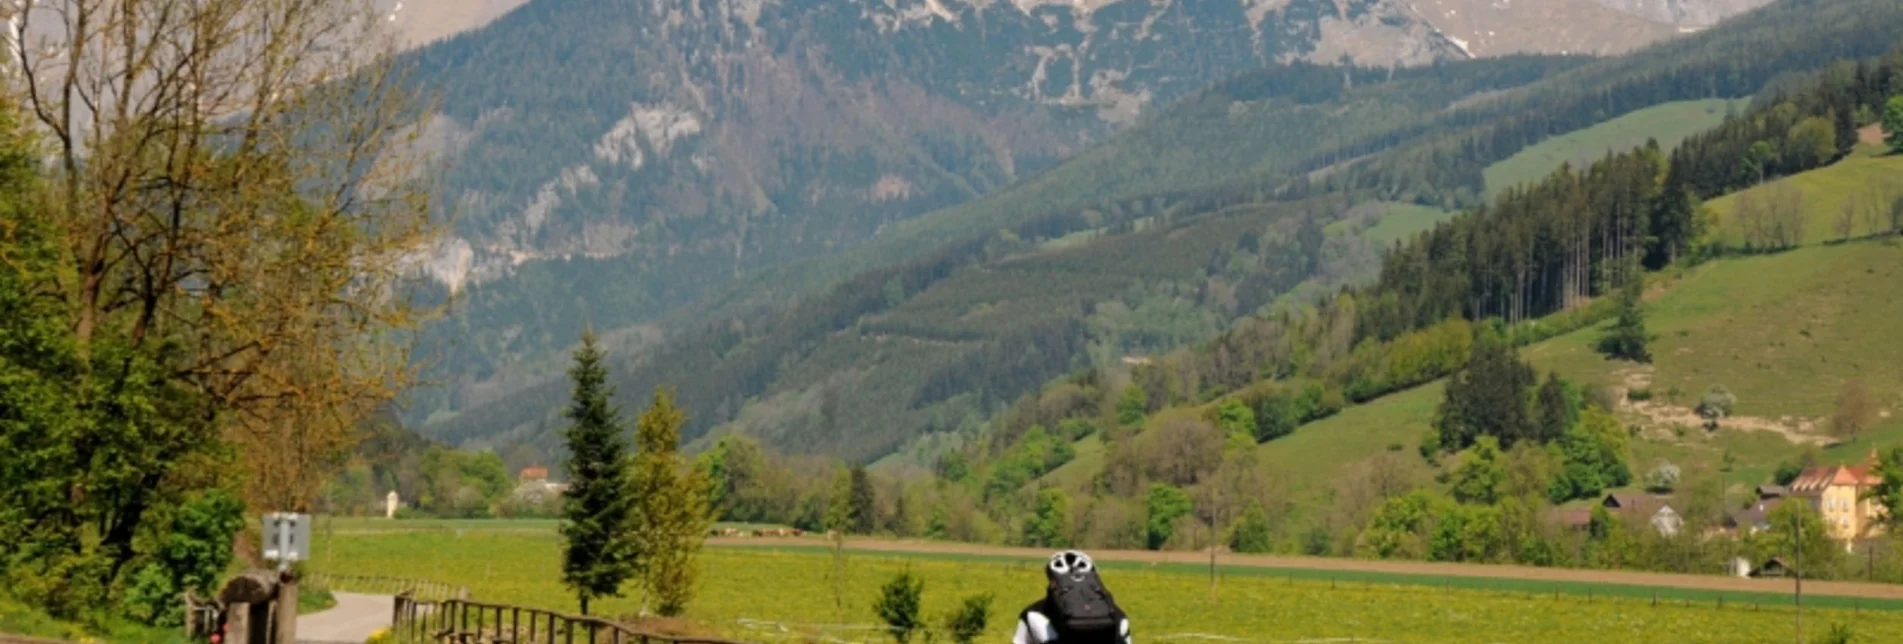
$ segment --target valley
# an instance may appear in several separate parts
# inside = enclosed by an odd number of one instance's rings
[[[1789,69],[1862,47],[1881,51],[1886,13],[1843,7],[1753,17],[1627,57],[1607,59],[1499,59],[1394,73],[1364,68],[1345,92],[1330,68],[1298,66],[1243,73],[1202,91],[1050,170],[968,203],[888,225],[864,244],[840,253],[746,274],[692,314],[643,329],[640,342],[615,342],[624,392],[676,385],[694,410],[689,436],[753,433],[779,449],[824,453],[851,440],[849,458],[879,458],[919,434],[967,429],[1039,383],[1077,368],[1113,366],[1126,355],[1150,354],[1201,341],[1250,314],[1312,302],[1318,294],[1371,277],[1369,252],[1390,240],[1358,238],[1366,202],[1408,203],[1456,211],[1487,195],[1486,168],[1523,166],[1528,177],[1555,166],[1508,160],[1528,144],[1556,145],[1552,128],[1587,128],[1624,114],[1638,114],[1582,134],[1607,146],[1642,142],[1650,126],[1668,142],[1698,127],[1673,116],[1690,112],[1706,123],[1724,110],[1649,107],[1718,92],[1744,94]],[[457,386],[480,394],[434,412],[422,431],[455,444],[509,450],[524,444],[545,455],[552,446],[561,359],[552,355],[536,362],[540,377],[504,369],[509,386]],[[1318,255],[1331,261],[1276,266],[1261,252],[1196,257],[1153,243],[1162,225],[1179,237],[1259,226],[1258,237],[1293,244],[1302,216],[1315,216],[1325,232]],[[963,308],[938,308],[934,331],[902,342],[904,298],[928,291],[964,298]],[[1023,324],[946,335],[944,315],[963,315],[983,304]],[[1795,21],[1856,35],[1828,40],[1766,40]],[[1004,274],[1051,285],[1056,294],[962,286]],[[1716,53],[1746,43],[1783,53],[1741,59]],[[749,293],[813,293],[780,305],[761,306]],[[1080,287],[1069,267],[1115,264]],[[1290,174],[1334,165],[1343,169],[1303,184]],[[551,306],[509,305],[510,315],[551,315]],[[558,275],[538,280],[546,296],[568,289]],[[887,344],[857,342],[873,321]],[[1011,301],[985,299],[992,292],[1025,294],[1014,313]],[[1581,93],[1568,87],[1619,86],[1617,93]],[[925,392],[953,382],[961,397]],[[1316,119],[1336,137],[1313,138]],[[481,334],[466,330],[452,354]],[[1042,245],[1057,238],[1073,240],[1059,251]],[[1561,161],[1603,156],[1581,149]],[[984,356],[1014,355],[1014,368]],[[411,424],[434,394],[423,393]],[[708,369],[688,366],[717,355]],[[1322,195],[1305,201],[1294,189]]]
[[[202,644],[468,641],[967,644],[1027,636],[1090,611],[1141,640],[1456,642],[1865,642],[1903,638],[1903,217],[1903,10],[1896,0],[685,0],[253,0],[0,7],[20,45],[0,87],[0,642]],[[73,46],[22,44],[64,30]]]

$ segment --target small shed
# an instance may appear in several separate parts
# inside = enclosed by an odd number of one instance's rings
[[[1790,576],[1795,573],[1782,557],[1772,557],[1752,573],[1752,577],[1767,578],[1780,578]]]

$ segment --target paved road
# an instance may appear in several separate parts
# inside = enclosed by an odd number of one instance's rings
[[[299,644],[361,644],[376,630],[390,626],[394,608],[394,598],[390,596],[335,592],[336,605],[329,610],[299,616],[297,620],[297,634]]]

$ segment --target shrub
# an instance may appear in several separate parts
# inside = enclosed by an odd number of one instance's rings
[[[1650,491],[1656,493],[1669,493],[1675,489],[1680,479],[1680,468],[1668,461],[1661,459],[1655,467],[1644,476],[1645,487]]]
[[[1235,552],[1248,554],[1269,552],[1273,545],[1272,529],[1266,513],[1259,504],[1251,503],[1231,536],[1229,545]]]
[[[1716,429],[1719,420],[1730,415],[1738,399],[1722,385],[1714,385],[1701,399],[1697,412],[1701,417],[1706,419],[1708,429]]]
[[[991,604],[994,598],[991,593],[965,597],[959,608],[946,615],[943,625],[955,644],[969,644],[982,634],[988,625]]]
[[[1853,635],[1849,627],[1841,623],[1834,623],[1828,630],[1815,637],[1812,641],[1818,644],[1850,644],[1853,640]]]
[[[882,587],[880,595],[873,605],[875,612],[888,627],[894,640],[900,644],[906,644],[922,625],[920,619],[920,602],[924,581],[908,568],[895,576]]]
[[[1636,388],[1627,392],[1627,399],[1631,401],[1638,402],[1651,401],[1654,397],[1653,392],[1648,388]]]

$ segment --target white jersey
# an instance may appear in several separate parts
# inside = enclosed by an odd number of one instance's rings
[[[1056,639],[1056,634],[1049,618],[1033,609],[1025,611],[1018,621],[1013,639],[1011,644],[1053,644]],[[1131,644],[1131,630],[1129,620],[1125,617],[1119,624],[1120,644]]]

